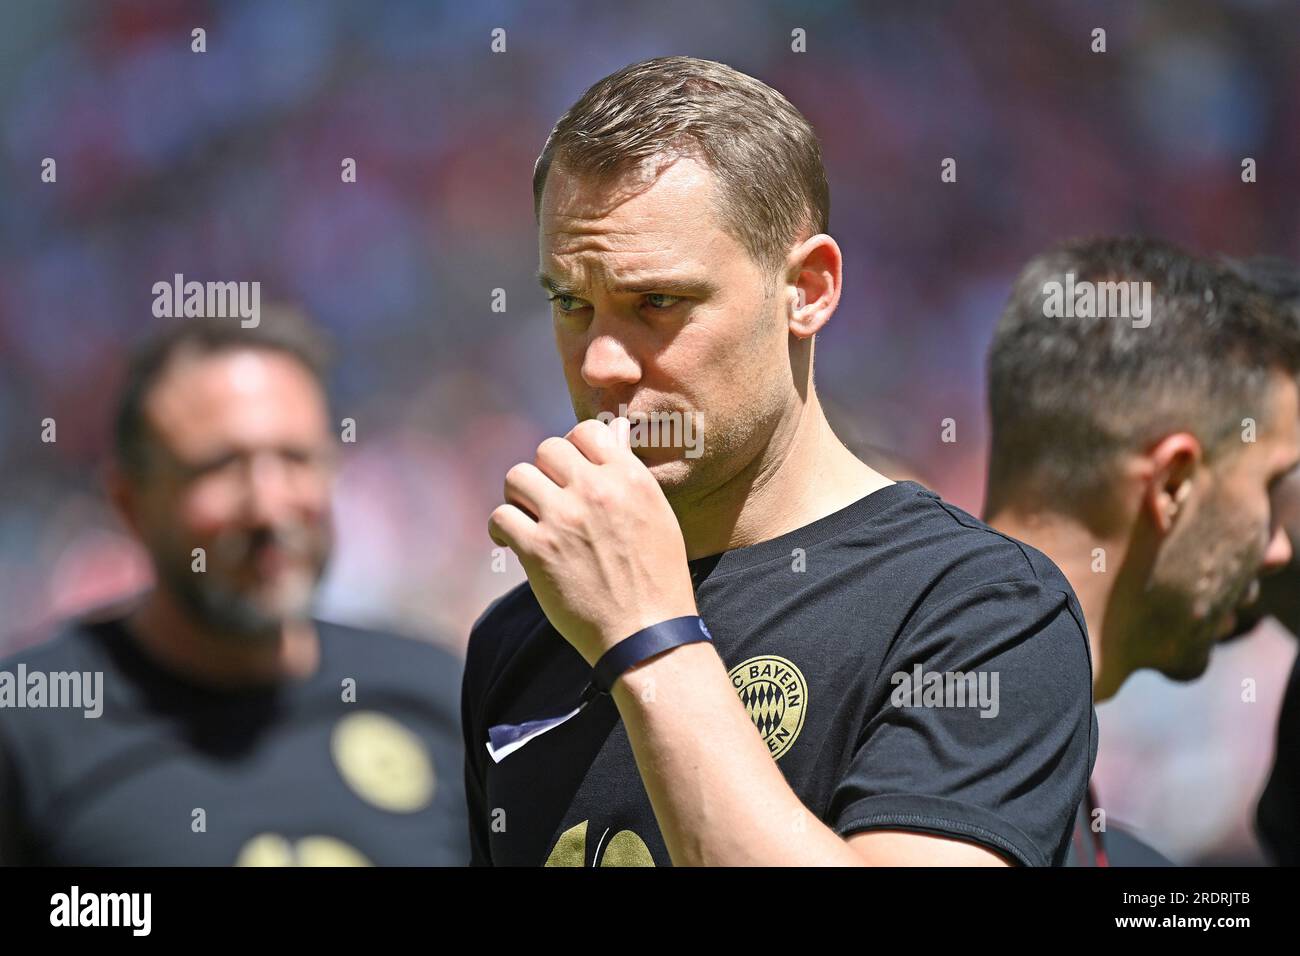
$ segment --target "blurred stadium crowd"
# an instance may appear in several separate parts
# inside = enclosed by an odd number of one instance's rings
[[[356,419],[357,443],[346,446],[337,502],[338,553],[325,586],[325,616],[396,627],[461,650],[475,616],[523,575],[513,557],[498,573],[485,527],[507,466],[572,421],[536,270],[530,172],[551,125],[582,88],[623,64],[666,52],[688,53],[730,63],[781,90],[820,131],[832,188],[832,230],[846,253],[845,298],[818,351],[819,390],[863,455],[898,459],[950,501],[978,512],[984,468],[983,356],[1013,275],[1030,255],[1064,236],[1143,231],[1201,251],[1300,257],[1300,23],[1290,2],[871,4],[754,2],[593,4],[279,2],[13,3],[0,30],[0,558],[0,656],[41,638],[49,622],[142,586],[148,569],[111,514],[98,486],[112,397],[128,346],[157,324],[150,287],[179,273],[196,280],[260,280],[263,301],[293,304],[327,329],[336,347],[335,416]],[[1271,753],[1278,701],[1296,642],[1267,621],[1259,635],[1221,650],[1204,680],[1184,687],[1144,673],[1099,712],[1103,743],[1096,779],[1114,814],[1179,863],[1258,861],[1249,820]],[[1242,676],[1258,680],[1258,704],[1240,703]],[[57,158],[57,186],[39,181],[43,158]],[[808,31],[808,54],[790,53],[792,28]],[[940,183],[942,158],[957,158],[957,183]],[[190,52],[190,30],[207,29],[207,53]],[[1107,53],[1090,52],[1092,28],[1107,29]],[[1258,161],[1258,183],[1241,182],[1242,158]],[[505,28],[507,52],[490,52],[490,31]],[[957,442],[941,442],[942,419],[957,420]],[[343,158],[356,159],[357,182],[340,181]],[[44,418],[57,422],[57,442],[41,443]],[[506,311],[492,311],[494,289],[505,289]]]

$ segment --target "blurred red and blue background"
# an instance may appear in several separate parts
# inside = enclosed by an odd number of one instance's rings
[[[322,594],[326,616],[393,625],[460,650],[482,607],[523,577],[516,562],[495,573],[485,524],[509,465],[573,423],[536,271],[531,168],[553,122],[593,81],[632,61],[675,52],[724,61],[780,89],[821,135],[832,192],[831,228],[847,257],[843,303],[818,347],[818,388],[862,454],[898,458],[945,497],[978,514],[985,461],[982,358],[1014,273],[1034,251],[1069,235],[1139,232],[1170,238],[1203,253],[1300,255],[1300,11],[1292,1],[890,3],[662,0],[624,3],[242,2],[81,2],[9,0],[0,12],[0,656],[42,636],[57,619],[144,586],[149,569],[107,506],[99,484],[113,397],[130,344],[166,320],[152,318],[152,284],[182,272],[188,280],[260,280],[263,300],[298,306],[328,330],[339,357],[331,384],[337,416],[357,420],[357,444],[346,446],[337,497],[338,550]],[[1207,677],[1188,686],[1143,673],[1102,709],[1098,779],[1102,805],[1180,863],[1259,860],[1249,818],[1271,756],[1279,695],[1296,648],[1289,635],[1268,621],[1254,637],[1221,649]],[[43,158],[57,159],[57,184],[40,181]],[[940,162],[957,159],[957,183],[940,182]],[[190,52],[193,28],[205,28],[207,53]],[[357,182],[340,181],[343,158],[357,160]],[[1257,161],[1258,182],[1241,182],[1243,158]],[[957,420],[957,442],[941,442],[942,419]],[[1257,681],[1258,701],[1242,703],[1241,680]],[[791,52],[793,29],[807,31],[807,53]],[[56,419],[57,442],[40,441],[44,418]],[[1095,27],[1106,29],[1106,53],[1091,52]],[[506,290],[507,311],[492,311],[493,289]],[[491,52],[495,28],[505,29],[506,51]]]

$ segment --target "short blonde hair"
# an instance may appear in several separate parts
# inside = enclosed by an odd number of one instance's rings
[[[533,180],[535,215],[540,218],[542,195],[550,167],[557,164],[578,175],[592,175],[607,181],[655,159],[697,154],[720,181],[720,217],[724,227],[770,275],[779,272],[793,243],[829,229],[829,192],[819,142],[810,124],[787,99],[767,85],[722,63],[685,56],[667,56],[632,64],[596,82],[555,124],[536,163]]]

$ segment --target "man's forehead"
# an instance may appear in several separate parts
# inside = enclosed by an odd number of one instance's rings
[[[1300,458],[1300,384],[1295,377],[1288,375],[1275,376],[1275,380],[1280,386],[1274,389],[1274,414],[1278,421],[1279,429],[1286,437],[1287,454],[1292,458]]]
[[[147,395],[143,411],[155,431],[186,433],[197,427],[216,427],[219,423],[257,419],[272,423],[298,419],[296,411],[324,409],[324,396],[319,384],[293,357],[262,349],[238,349],[205,354],[177,356]]]
[[[717,284],[709,275],[706,268],[687,268],[678,258],[671,267],[627,270],[612,266],[596,258],[581,257],[577,262],[538,271],[537,278],[542,288],[556,295],[577,295],[598,290],[610,294],[635,294],[656,293],[690,295],[695,294],[704,295],[717,290]]]
[[[603,237],[611,248],[636,247],[644,243],[665,244],[686,239],[698,242],[720,227],[715,214],[715,186],[712,172],[704,165],[686,156],[658,169],[657,175],[631,171],[609,178],[573,173],[559,166],[548,175],[541,208],[540,223],[543,250],[552,249],[560,254],[592,237]]]
[[[232,348],[209,352],[181,352],[171,359],[153,389],[154,397],[170,397],[177,392],[187,394],[206,389],[232,395],[249,395],[272,388],[283,387],[303,379],[310,381],[311,377],[294,357],[268,349],[250,348]]]
[[[1289,479],[1300,466],[1300,391],[1295,380],[1289,376],[1277,375],[1274,379],[1270,405],[1263,431],[1270,440],[1263,444],[1270,452],[1269,468],[1277,475],[1284,475]]]
[[[608,173],[576,170],[561,160],[548,169],[540,211],[554,215],[588,217],[595,214],[611,214],[628,206],[634,212],[641,206],[687,199],[698,204],[701,194],[712,194],[718,185],[715,174],[705,162],[689,154],[656,156]]]
[[[607,291],[671,291],[670,285],[700,284],[723,261],[744,251],[722,228],[713,207],[711,190],[705,187],[698,170],[684,168],[685,158],[664,171],[648,189],[609,202],[593,180],[591,188],[597,191],[588,199],[551,200],[551,182],[549,178],[541,223],[539,282],[549,290],[580,289],[603,289]],[[557,195],[577,196],[583,188],[573,178],[557,180]]]

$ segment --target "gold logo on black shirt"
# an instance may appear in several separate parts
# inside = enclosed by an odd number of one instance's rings
[[[803,726],[808,700],[807,684],[798,667],[784,657],[764,655],[751,658],[735,666],[729,673],[733,686],[768,747],[774,759],[779,759],[793,746]]]
[[[655,867],[653,857],[643,840],[631,830],[621,830],[610,837],[608,827],[600,838],[594,850],[593,866],[604,867]],[[583,867],[585,862],[587,835],[589,821],[585,820],[562,833],[544,865],[548,867]]]
[[[413,813],[429,805],[436,789],[436,777],[431,759],[418,736],[393,718],[375,711],[360,711],[341,719],[332,732],[330,744],[334,761],[342,777],[356,794],[373,805],[394,813]]]
[[[274,833],[263,833],[249,840],[241,849],[234,865],[240,867],[344,867],[372,865],[361,852],[342,841],[331,837],[319,835],[307,836],[295,841]]]

